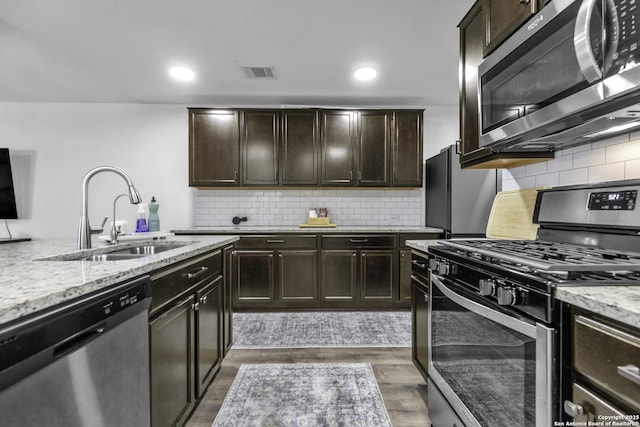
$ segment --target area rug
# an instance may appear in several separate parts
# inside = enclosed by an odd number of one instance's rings
[[[340,363],[338,364],[242,364],[213,423],[213,427],[231,426],[236,427],[247,426],[367,426],[392,426],[370,364],[366,363]]]
[[[265,348],[345,347],[411,347],[411,312],[286,312],[284,313],[233,313],[233,348],[240,349]]]

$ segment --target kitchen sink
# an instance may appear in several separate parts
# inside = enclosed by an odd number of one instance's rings
[[[114,261],[135,259],[157,254],[185,246],[188,242],[182,243],[153,244],[142,245],[120,248],[116,247],[103,249],[97,251],[93,250],[70,253],[39,259],[41,261]]]

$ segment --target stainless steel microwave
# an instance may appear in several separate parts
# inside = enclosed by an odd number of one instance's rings
[[[478,68],[480,145],[498,152],[521,151],[551,151],[598,140],[640,128],[640,0],[553,0],[483,61]]]

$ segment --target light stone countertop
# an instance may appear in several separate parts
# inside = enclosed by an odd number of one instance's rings
[[[555,297],[574,306],[599,314],[632,326],[640,328],[640,286],[566,286],[555,288]],[[437,244],[438,240],[410,240],[406,242],[407,246],[423,252],[427,252],[429,247]]]
[[[173,236],[163,240],[146,240],[130,241],[117,245],[121,248],[151,244],[158,245],[176,243],[185,244],[181,247],[141,258],[118,261],[87,261],[72,260],[66,261],[38,260],[47,257],[58,256],[65,258],[104,252],[114,248],[94,239],[90,250],[77,252],[75,239],[51,240],[36,240],[24,242],[0,244],[0,325],[40,310],[97,290],[140,276],[179,261],[225,246],[239,239],[237,235],[225,235],[223,236]]]
[[[325,227],[311,228],[301,228],[297,226],[245,226],[241,225],[237,227],[214,226],[210,227],[198,227],[176,230],[171,231],[177,234],[197,235],[206,234],[237,234],[268,233],[303,233],[316,234],[373,233],[435,233],[433,234],[443,233],[444,229],[429,227],[413,227],[391,226],[338,226],[334,228]]]

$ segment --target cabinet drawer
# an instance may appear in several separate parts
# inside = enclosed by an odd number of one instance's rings
[[[422,283],[428,284],[429,280],[428,257],[424,254],[418,252],[412,251],[411,258],[411,263],[412,275],[418,278]]]
[[[395,235],[351,235],[349,236],[322,236],[322,249],[337,249],[360,248],[369,248],[373,247],[378,248],[385,247],[395,247]]]
[[[587,423],[590,421],[600,421],[602,416],[614,416],[620,417],[620,423],[626,420],[625,416],[634,416],[626,411],[616,407],[596,394],[574,382],[572,390],[573,395],[572,402],[581,407],[584,413],[573,417],[573,422],[582,422]],[[628,419],[632,423],[627,425],[638,426],[637,420],[632,418]]]
[[[302,249],[316,249],[316,235],[262,235],[258,236],[241,236],[239,241],[236,242],[236,249],[266,249],[273,248],[275,249],[282,248],[293,249],[291,248]]]
[[[436,233],[412,233],[410,234],[398,234],[398,246],[401,248],[406,248],[406,240],[437,240],[440,236]]]
[[[575,370],[611,394],[632,407],[640,410],[640,379],[637,371],[640,366],[640,335],[633,334],[629,331],[619,329],[613,325],[577,314],[574,318],[574,366]]]
[[[205,279],[222,274],[222,254],[220,250],[188,260],[173,267],[159,272],[151,276],[152,297],[151,306],[151,313],[153,313],[184,292],[188,290]]]

